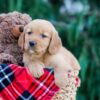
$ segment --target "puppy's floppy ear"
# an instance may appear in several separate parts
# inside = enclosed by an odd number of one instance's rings
[[[62,45],[61,40],[57,33],[56,34],[52,34],[51,40],[50,43],[48,50],[50,54],[54,54],[60,49]]]
[[[24,49],[25,37],[25,33],[23,32],[20,36],[18,42],[19,48],[20,46],[23,51]]]
[[[12,29],[12,33],[17,39],[23,31],[24,26],[22,25],[15,25]]]

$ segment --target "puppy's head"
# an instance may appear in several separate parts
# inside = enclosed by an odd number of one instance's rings
[[[36,55],[41,56],[46,53],[49,52],[51,54],[55,54],[60,48],[62,44],[61,45],[61,41],[56,30],[51,23],[45,20],[39,19],[35,19],[37,20],[34,20],[24,27],[24,31],[19,38],[18,45],[19,43],[19,46],[27,52],[31,54],[32,54]]]

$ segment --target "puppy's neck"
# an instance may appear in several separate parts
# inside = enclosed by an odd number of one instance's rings
[[[44,62],[44,55],[40,55],[30,54],[26,52],[24,52],[23,57],[23,62],[26,62],[28,60],[34,62],[38,60],[39,61]]]

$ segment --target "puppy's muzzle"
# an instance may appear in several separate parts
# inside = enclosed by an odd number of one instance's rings
[[[34,47],[37,43],[34,41],[29,41],[29,43],[30,47]]]

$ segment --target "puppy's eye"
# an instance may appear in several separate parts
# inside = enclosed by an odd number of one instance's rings
[[[43,38],[46,38],[48,36],[44,34],[41,34],[42,39]]]
[[[33,33],[31,32],[27,32],[29,35]]]

